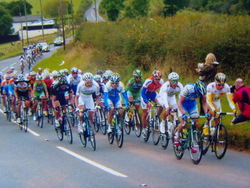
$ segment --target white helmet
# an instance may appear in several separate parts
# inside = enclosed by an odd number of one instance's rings
[[[52,70],[52,75],[53,77],[57,77],[58,75],[58,71],[54,70],[53,72]]]
[[[171,72],[168,76],[168,80],[173,81],[178,81],[179,79],[179,75],[175,72]]]
[[[94,77],[93,77],[92,73],[87,72],[85,73],[84,74],[82,77],[83,80],[86,81],[93,81]]]
[[[18,77],[18,81],[25,81],[24,75],[23,74],[19,74]]]

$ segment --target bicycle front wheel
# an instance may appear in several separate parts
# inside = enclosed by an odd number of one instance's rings
[[[190,136],[189,140],[190,138],[189,145],[189,151],[190,157],[193,163],[195,164],[199,164],[200,161],[202,157],[202,141],[200,132],[196,130],[193,130],[193,133],[191,132],[192,135]],[[193,137],[193,139],[191,138]]]
[[[66,136],[69,143],[72,144],[73,142],[73,138],[71,125],[69,120],[67,116],[65,116],[64,119],[63,123],[64,121],[64,126],[65,136]]]
[[[99,110],[100,112],[100,127],[101,131],[103,134],[104,135],[105,135],[107,130],[106,125],[107,119],[106,114],[104,110]]]
[[[129,120],[129,112],[130,114],[129,110],[126,110],[124,113],[124,118],[123,116],[124,122],[124,129],[127,135],[129,135],[131,131],[131,128],[130,121],[126,121]]]
[[[203,148],[202,153],[204,156],[206,154],[211,144],[211,136],[209,135],[205,135],[203,132],[203,128],[205,124],[204,122],[203,125],[202,124],[200,131],[201,129],[202,134],[201,135]]]
[[[137,110],[134,111],[133,122],[135,124],[133,124],[136,136],[139,137],[141,136],[142,128],[141,119]]]
[[[43,109],[41,105],[40,108],[38,110],[37,114],[37,118],[38,126],[41,128],[43,128],[43,122],[44,118],[43,113]]]
[[[213,148],[212,148],[215,153],[215,154],[217,158],[218,159],[222,159],[224,156],[226,152],[228,145],[228,131],[226,127],[223,125],[221,124],[217,126],[216,130],[215,139],[215,143]]]
[[[160,128],[160,122],[159,117],[155,116],[153,120],[153,124],[152,137],[154,145],[158,145],[160,138],[160,131],[159,126]]]
[[[123,144],[124,139],[123,126],[122,124],[118,124],[117,126],[116,135],[117,144],[119,148],[121,148]]]
[[[23,121],[23,127],[25,132],[29,131],[28,130],[28,117],[27,110],[25,107],[22,112],[24,114],[22,115]]]
[[[96,143],[95,134],[91,126],[90,128],[89,141],[93,151],[97,150],[96,149]]]
[[[182,158],[184,154],[184,150],[185,152],[184,147],[185,146],[183,146],[181,141],[179,145],[175,145],[174,142],[174,136],[176,133],[178,129],[178,127],[176,127],[173,131],[172,138],[172,142],[173,148],[175,155],[178,160],[182,159]]]

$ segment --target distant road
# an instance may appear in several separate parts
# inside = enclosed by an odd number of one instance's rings
[[[93,22],[106,21],[98,14],[99,10],[99,5],[101,1],[102,0],[97,0],[96,3],[97,4],[92,4],[88,10],[86,12],[84,16],[86,20],[90,22]],[[96,8],[96,12],[95,10]]]

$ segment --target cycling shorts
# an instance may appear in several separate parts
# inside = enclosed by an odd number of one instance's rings
[[[34,97],[37,99],[39,99],[45,96],[45,94],[42,90],[42,92],[35,92]]]
[[[155,101],[156,98],[160,103],[161,105],[160,96],[157,94],[159,93],[153,92],[153,94],[151,94],[151,97],[147,98],[151,100],[149,101]],[[141,99],[141,108],[143,109],[147,109],[147,105],[144,101],[142,96]]]
[[[86,97],[88,98],[79,96],[78,101],[78,105],[81,106],[79,105],[83,105],[88,109],[94,109],[95,107],[93,97]]]
[[[185,113],[189,114],[191,118],[198,118],[199,116],[199,114],[197,104],[195,100],[185,100],[182,104],[183,110],[184,108]]]
[[[108,102],[109,106],[112,105],[116,108],[121,108],[122,106],[122,104],[120,98],[117,98],[111,99],[109,97]]]
[[[30,100],[29,92],[27,91],[23,92],[17,91],[18,99],[20,100],[24,99],[22,100]]]

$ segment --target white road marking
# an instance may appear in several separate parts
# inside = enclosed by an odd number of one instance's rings
[[[13,66],[17,63],[14,63],[9,66]]]
[[[112,169],[100,164],[93,161],[76,153],[69,150],[63,147],[59,146],[57,146],[57,148],[77,158],[87,163],[100,169],[116,176],[124,177],[128,177],[127,175],[123,174]]]
[[[8,67],[7,67],[3,69],[1,70],[4,71],[8,69]]]

